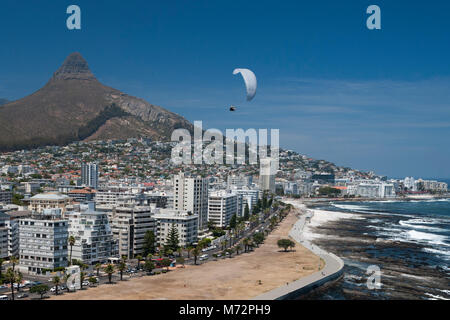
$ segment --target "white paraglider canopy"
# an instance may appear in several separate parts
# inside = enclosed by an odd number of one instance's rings
[[[233,71],[233,75],[241,74],[244,80],[246,86],[247,94],[247,101],[250,101],[255,97],[257,88],[257,80],[255,75],[251,70],[247,69],[242,69],[238,68]]]

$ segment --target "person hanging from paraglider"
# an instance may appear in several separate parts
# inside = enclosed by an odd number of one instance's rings
[[[238,68],[233,71],[233,75],[241,74],[244,80],[246,86],[247,94],[247,101],[250,101],[255,97],[257,88],[257,79],[255,75],[251,70],[247,69],[242,69]],[[236,111],[236,107],[234,106],[230,106],[230,112],[232,112]]]

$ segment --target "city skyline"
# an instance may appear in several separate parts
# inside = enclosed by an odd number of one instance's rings
[[[79,51],[85,56],[96,76],[107,85],[113,86],[186,117],[189,121],[202,120],[207,128],[280,128],[280,146],[319,159],[326,159],[337,164],[393,177],[407,176],[445,178],[450,177],[449,161],[450,151],[445,146],[450,129],[448,105],[449,101],[450,67],[445,61],[450,50],[445,31],[450,23],[445,17],[450,5],[444,2],[425,7],[405,1],[394,2],[378,1],[382,11],[382,30],[368,30],[365,26],[367,2],[356,1],[340,4],[326,2],[322,6],[284,2],[275,8],[267,1],[243,4],[198,2],[173,4],[128,2],[124,4],[108,4],[77,1],[82,11],[82,30],[70,32],[65,26],[67,2],[56,5],[50,1],[42,1],[38,4],[22,4],[5,0],[0,16],[0,32],[5,46],[0,55],[0,98],[15,100],[30,94],[46,83],[51,74],[70,52]],[[246,102],[242,80],[232,75],[233,68],[250,67],[258,77],[258,93],[252,102]],[[237,112],[229,113],[229,105],[237,105]]]

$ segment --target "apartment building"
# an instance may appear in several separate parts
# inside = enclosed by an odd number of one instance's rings
[[[275,193],[275,176],[276,172],[274,168],[275,168],[276,164],[275,160],[274,160],[270,158],[260,159],[260,178],[259,187],[261,191],[268,191],[272,193]]]
[[[9,220],[9,216],[2,212],[0,212],[0,258],[4,259],[8,257],[8,234],[7,221]]]
[[[66,267],[68,264],[68,234],[69,223],[67,219],[62,218],[62,210],[59,208],[55,209],[44,209],[38,213],[33,213],[31,217],[19,220],[19,268],[23,273],[40,274],[47,270],[52,270],[59,267]]]
[[[167,244],[171,228],[175,227],[178,231],[179,243],[180,247],[185,247],[198,241],[198,215],[189,212],[170,209],[159,209],[154,216],[157,222],[157,234],[158,242],[161,246]]]
[[[108,214],[95,211],[95,207],[93,203],[87,204],[75,205],[72,211],[67,211],[65,215],[69,222],[69,236],[75,237],[75,244],[72,249],[72,259],[80,260],[87,264],[92,265],[106,262],[108,258],[118,256],[118,241],[113,238],[113,234],[109,223]]]
[[[256,189],[243,188],[241,189],[232,189],[233,193],[236,193],[238,196],[238,216],[243,217],[246,205],[246,203],[249,207],[250,214],[251,213],[253,208],[257,203],[260,195],[260,191]]]
[[[96,189],[98,188],[98,180],[99,174],[98,165],[95,163],[83,163],[81,167],[81,181],[82,185]]]
[[[137,255],[142,255],[144,251],[145,234],[149,231],[153,231],[156,236],[156,219],[153,217],[154,207],[146,206],[132,206],[126,206],[114,207],[108,214],[111,227],[114,238],[118,241],[118,253],[120,257],[124,255],[129,258],[133,258]]]
[[[8,234],[8,257],[14,256],[19,257],[19,220],[25,218],[31,217],[31,211],[6,211],[5,214],[9,217],[6,221],[6,226]]]
[[[186,211],[198,216],[198,231],[200,237],[208,230],[207,221],[208,223],[208,181],[206,178],[196,177],[185,177],[184,173],[174,176],[174,196],[173,209],[178,212]]]
[[[58,193],[41,193],[43,194],[38,194],[30,198],[30,203],[29,210],[34,212],[41,213],[46,209],[51,209],[60,208],[63,214],[66,210],[66,206],[72,204],[72,199],[66,195]]]
[[[224,228],[228,226],[233,215],[238,215],[238,195],[229,191],[220,190],[210,192],[208,202],[208,221],[213,223],[217,227]]]
[[[0,190],[0,203],[5,204],[11,204],[12,202],[12,192],[10,191],[4,191]]]

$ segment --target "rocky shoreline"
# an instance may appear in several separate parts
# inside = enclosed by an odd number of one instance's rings
[[[394,223],[400,218],[390,214],[377,214],[375,218],[372,214],[345,212],[355,216],[326,222],[320,225],[311,227],[311,231],[319,236],[312,239],[313,243],[335,254],[343,259],[346,265],[344,269],[344,278],[330,288],[323,288],[303,297],[303,299],[426,299],[436,297],[450,299],[449,274],[443,268],[431,266],[427,257],[421,254],[421,249],[426,248],[422,244],[393,241],[378,235],[374,235],[373,228],[376,224],[375,220],[379,222],[380,226],[384,223]],[[366,284],[368,276],[365,272],[369,265],[378,265],[382,271],[381,290],[369,290]],[[317,205],[308,205],[308,207],[314,209]]]

